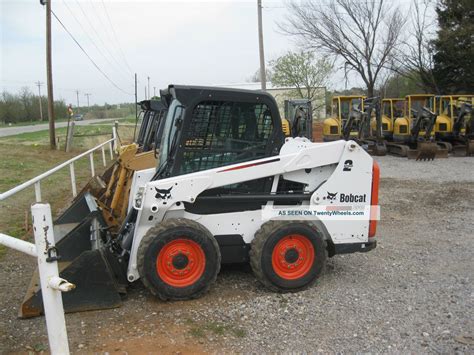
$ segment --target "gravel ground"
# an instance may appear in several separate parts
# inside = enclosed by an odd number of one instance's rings
[[[166,303],[155,300],[139,283],[132,287],[122,307],[118,309],[66,315],[72,351],[87,353],[121,352],[136,353],[181,351],[185,353],[214,351],[259,352],[267,351],[308,352],[474,353],[474,345],[473,234],[472,203],[474,196],[474,160],[470,158],[452,158],[427,162],[416,162],[394,157],[379,157],[382,174],[380,203],[382,217],[378,229],[378,247],[370,253],[337,256],[329,260],[326,271],[314,287],[299,293],[282,295],[266,291],[254,278],[248,266],[225,267],[210,292],[198,300]],[[15,316],[34,266],[33,259],[10,251],[0,263],[0,315],[0,352],[40,350],[48,347],[43,318],[20,320]]]

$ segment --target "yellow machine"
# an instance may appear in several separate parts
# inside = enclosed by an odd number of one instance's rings
[[[313,121],[311,100],[307,99],[292,99],[284,101],[284,114],[281,119],[282,123],[282,130],[286,138],[287,137],[305,137],[312,141],[312,127]]]
[[[410,142],[411,130],[416,120],[416,116],[424,107],[434,112],[435,96],[431,94],[417,94],[415,95],[407,95],[405,98],[404,115],[395,119],[393,133],[393,141],[398,142],[406,143]],[[420,130],[419,135],[424,137],[426,128],[422,123]],[[430,133],[434,137],[434,131]]]
[[[393,133],[394,121],[398,118],[403,117],[404,102],[406,101],[402,98],[387,98],[382,100],[382,134],[385,139],[389,141],[393,140]],[[376,127],[376,121],[374,118],[371,122],[371,128],[373,131]]]
[[[364,103],[365,96],[355,95],[348,96],[336,96],[332,98],[331,113],[331,117],[324,120],[323,125],[323,141],[332,141],[342,139],[342,128],[349,117],[354,111],[355,108],[363,112],[364,108]],[[355,138],[358,134],[357,130],[351,131],[350,136]]]
[[[387,143],[387,147],[389,152],[395,155],[411,158],[415,158],[418,160],[431,160],[436,157],[440,158],[448,156],[448,147],[440,141],[439,147],[435,141],[434,127],[436,122],[435,103],[435,96],[431,94],[418,94],[414,95],[406,95],[404,103],[404,115],[399,117],[394,117],[392,142]]]
[[[474,103],[474,95],[446,95],[436,97],[436,106],[437,118],[435,128],[435,133],[436,139],[442,141],[450,146],[455,155],[460,156],[471,155],[474,153],[473,148],[472,139],[466,135],[466,128],[469,129],[472,118],[472,106]]]

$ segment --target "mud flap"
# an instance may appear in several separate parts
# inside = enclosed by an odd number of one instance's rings
[[[74,200],[73,204],[54,222],[54,235],[58,254],[61,258],[59,264],[60,276],[77,286],[73,291],[62,294],[65,312],[72,312],[119,307],[121,303],[120,293],[125,293],[127,282],[125,278],[125,269],[120,260],[103,245],[100,234],[100,228],[106,226],[94,198],[88,192]],[[19,316],[23,318],[38,316],[43,313],[43,307],[38,273],[36,269],[20,309]]]

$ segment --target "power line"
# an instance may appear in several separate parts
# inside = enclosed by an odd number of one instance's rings
[[[118,86],[115,82],[111,80],[107,74],[98,66],[85,50],[76,39],[54,12],[51,9],[51,12],[56,19],[77,45],[101,74],[116,88],[122,92],[128,95],[134,95],[128,92],[127,92]]]
[[[133,71],[127,61],[119,41],[114,28],[113,24],[111,20],[105,4],[104,0],[102,0],[103,7],[111,29],[120,53],[124,62],[128,68],[131,74],[133,74]]]
[[[102,57],[106,60],[109,65],[117,71],[121,75],[123,75],[123,71],[120,68],[116,67],[116,64],[113,64],[100,48],[89,34],[82,24],[75,15],[73,11],[67,3],[65,0],[63,3],[66,7],[74,19],[79,25],[89,40],[97,50]],[[128,80],[124,75],[123,78]]]
[[[110,51],[105,43],[102,39],[95,27],[80,4],[78,0],[76,0],[76,2],[80,9],[83,15],[88,22],[90,26],[99,40],[105,50],[108,54],[114,61],[117,65],[119,67],[121,67],[121,65]]]

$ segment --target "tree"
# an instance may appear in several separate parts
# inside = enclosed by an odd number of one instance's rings
[[[473,0],[440,0],[436,9],[439,28],[438,33],[438,37],[434,42],[435,51],[434,58],[434,74],[443,93],[470,93],[474,92],[474,46],[473,42],[474,26],[474,13]]]
[[[392,8],[389,2],[382,0],[365,1],[353,0],[334,0],[327,3],[315,0],[302,3],[293,2],[288,5],[290,13],[285,23],[280,26],[285,33],[295,36],[309,49],[321,51],[325,54],[335,57],[344,62],[345,67],[358,73],[366,85],[369,96],[373,96],[378,77],[385,68],[399,42],[400,34],[405,22],[398,8]]]
[[[294,87],[298,97],[309,99],[313,101],[319,93],[321,87],[326,86],[328,79],[333,67],[332,63],[325,59],[316,59],[314,53],[301,51],[299,52],[290,52],[269,63],[273,72],[272,83],[274,86],[285,87]],[[312,108],[316,110],[317,106]]]
[[[413,0],[410,9],[410,25],[408,31],[408,37],[402,41],[402,45],[397,48],[395,54],[392,59],[391,68],[396,74],[393,78],[399,80],[400,76],[406,78],[405,83],[419,83],[414,86],[415,91],[420,90],[427,92],[439,93],[438,85],[434,73],[434,54],[433,41],[436,35],[433,21],[431,19],[432,15],[433,3],[431,0],[425,0],[423,3]]]
[[[260,82],[260,69],[257,69],[255,73],[249,78],[246,80],[249,82],[255,83]],[[270,70],[271,69],[266,68],[265,73],[266,71],[266,81],[271,83],[273,74]]]

